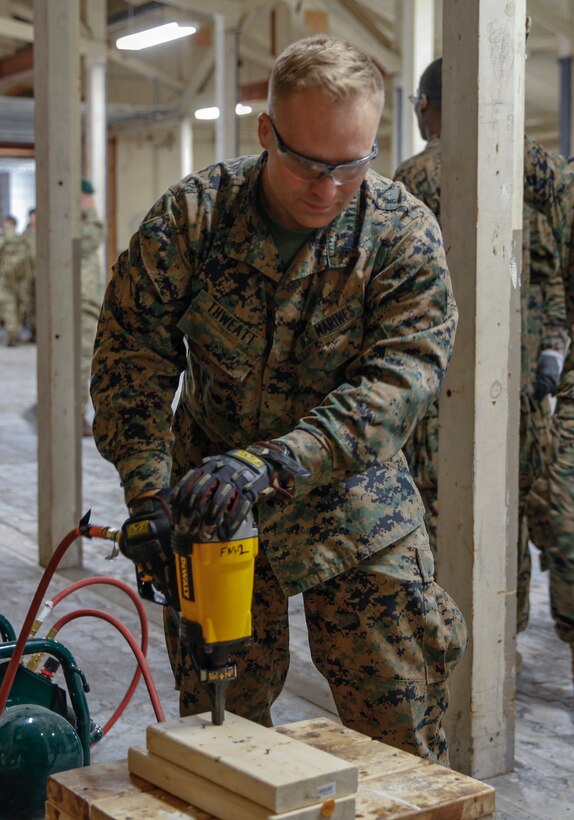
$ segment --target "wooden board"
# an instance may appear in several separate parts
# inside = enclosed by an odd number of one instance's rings
[[[47,801],[45,805],[45,820],[75,820],[75,818],[60,809],[49,801]]]
[[[135,794],[153,789],[153,785],[146,781],[130,775],[128,770],[127,761],[123,760],[69,770],[52,775],[48,780],[47,789],[47,798],[50,803],[77,820],[90,820],[90,806],[99,799],[120,796],[127,793]]]
[[[111,798],[95,802],[91,808],[90,820],[159,820],[213,820],[213,816],[174,796],[159,789],[137,794],[127,794],[117,798]]]
[[[168,792],[209,812],[222,820],[323,820],[327,817],[337,820],[352,820],[355,816],[355,796],[348,796],[278,814],[186,769],[162,758],[155,756],[145,749],[130,748],[128,752],[128,766],[130,771],[151,782]]]
[[[448,818],[463,820],[486,817],[495,812],[495,789],[473,778],[378,742],[327,719],[301,721],[277,728],[276,731],[329,751],[359,765],[360,780],[356,803],[356,817],[365,820],[390,817],[442,820]]]
[[[223,783],[226,789],[266,808],[272,813],[279,814],[355,793],[358,785],[358,770],[354,764],[302,741],[279,733],[227,712],[222,726],[214,726],[208,713],[148,726],[147,732],[147,747],[148,751],[218,785]]]
[[[302,721],[279,727],[275,730],[314,747],[328,752],[356,765],[359,772],[359,780],[385,773],[396,773],[411,769],[432,765],[429,761],[393,747],[373,740],[367,736],[343,726],[329,719],[315,719]]]

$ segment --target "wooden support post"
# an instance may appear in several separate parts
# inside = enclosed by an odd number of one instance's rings
[[[448,723],[452,766],[482,779],[512,770],[514,737],[514,666],[515,660],[517,501],[520,361],[520,286],[524,105],[525,0],[506,3],[502,9],[498,0],[483,0],[479,3],[444,0],[442,140],[443,146],[441,210],[442,225],[460,318],[453,358],[441,396],[440,418],[441,434],[439,474],[439,537],[438,573],[442,583],[462,607],[469,627],[470,641],[466,656],[453,675]]]
[[[96,209],[104,224],[103,249],[107,243],[106,237],[108,220],[107,183],[107,115],[106,111],[107,91],[107,0],[92,0],[85,6],[86,22],[91,33],[100,47],[100,55],[95,57],[93,53],[84,57],[86,96],[85,140],[85,159],[84,164],[85,174],[94,185]],[[99,252],[101,265],[102,287],[106,284],[108,267],[105,253],[101,248]]]
[[[81,501],[80,374],[80,232],[79,227],[80,171],[79,0],[34,0],[34,81],[35,103],[37,213],[37,274],[38,462],[38,507],[40,564],[46,565],[61,538],[79,522]],[[78,542],[66,554],[62,566],[81,565],[81,548]]]
[[[236,27],[231,25],[223,14],[215,14],[215,67],[216,104],[219,109],[219,117],[216,122],[215,153],[215,161],[218,162],[235,157],[238,152],[238,129],[235,108],[238,101],[238,33]]]
[[[412,156],[422,150],[424,142],[418,130],[417,121],[407,97],[416,91],[421,74],[434,58],[434,0],[404,0],[400,5],[401,12],[402,50],[401,83],[401,144],[398,149],[399,161]]]

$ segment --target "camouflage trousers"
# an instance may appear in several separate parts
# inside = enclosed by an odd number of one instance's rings
[[[519,504],[517,598],[517,633],[527,628],[529,616],[529,594],[532,563],[529,540],[533,541],[539,549],[543,549],[543,545],[538,543],[533,537],[533,532],[530,525],[535,526],[538,518],[546,519],[547,513],[540,498],[537,510],[532,509],[527,520],[526,506],[533,487],[536,481],[542,474],[551,452],[551,429],[552,419],[548,399],[540,403],[534,401],[528,390],[523,390],[520,399]]]
[[[316,667],[328,681],[343,724],[368,736],[448,766],[448,747],[442,720],[448,704],[447,677],[462,655],[466,644],[466,625],[456,603],[433,581],[434,560],[422,527],[358,566],[303,593],[311,653]],[[227,689],[226,709],[266,726],[272,726],[271,706],[283,689],[289,666],[288,600],[283,594],[262,549],[257,560],[253,605],[253,641],[233,655],[238,667],[238,677]],[[165,608],[165,626],[168,651],[180,697],[180,713],[184,715],[205,712],[211,708],[207,693],[198,684],[188,652],[179,642],[177,616]]]
[[[6,332],[7,342],[18,342],[23,328],[24,318],[24,310],[23,287],[21,280],[7,274],[0,279],[0,319]]]
[[[574,373],[569,373],[565,380],[573,382],[572,387],[568,383],[561,388],[552,422],[552,452],[546,463],[543,473],[535,482],[526,501],[526,512],[531,540],[542,550],[542,567],[549,571],[549,587],[551,611],[558,637],[574,646]]]

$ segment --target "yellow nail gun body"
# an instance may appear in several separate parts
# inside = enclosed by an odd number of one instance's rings
[[[225,689],[237,675],[235,664],[230,661],[231,650],[251,639],[252,626],[251,617],[255,559],[258,551],[258,532],[251,512],[230,540],[191,539],[188,535],[174,534],[172,540],[178,585],[181,641],[188,647],[200,681],[209,689],[212,705],[212,722],[221,726],[224,718]]]

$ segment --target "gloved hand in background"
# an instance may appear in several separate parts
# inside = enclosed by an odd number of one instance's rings
[[[541,352],[539,358],[535,376],[533,394],[535,401],[541,401],[547,394],[554,394],[560,380],[564,362],[564,356],[556,350],[547,349]]]
[[[272,441],[253,444],[244,449],[235,449],[223,454],[206,458],[200,466],[189,471],[174,488],[171,500],[176,532],[181,533],[206,531],[217,532],[223,540],[233,535],[244,520],[252,507],[260,497],[279,493],[291,498],[291,491],[294,485],[294,476],[305,476],[309,473],[295,461],[285,445]]]
[[[135,563],[136,567],[139,593],[143,597],[159,603],[170,604],[172,591],[177,588],[174,584],[174,566],[173,555],[170,544],[172,525],[172,515],[169,501],[171,488],[165,488],[156,493],[145,493],[132,499],[128,506],[130,516],[122,526],[119,546],[123,554]],[[162,597],[157,596],[156,591],[160,593]]]

